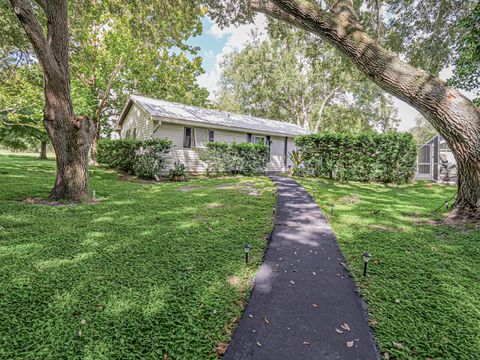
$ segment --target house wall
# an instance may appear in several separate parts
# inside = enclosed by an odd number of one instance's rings
[[[120,132],[120,136],[122,139],[127,137],[127,133],[129,130],[132,137],[135,129],[136,138],[141,139],[146,139],[150,138],[154,128],[153,120],[152,122],[150,115],[137,105],[133,104],[125,118]]]
[[[173,123],[169,123],[168,119],[162,120],[161,125],[156,125],[149,115],[135,104],[133,104],[124,121],[120,134],[121,138],[126,138],[128,130],[131,137],[135,128],[136,138],[140,139],[159,138],[163,139],[166,138],[172,140],[172,149],[169,154],[168,163],[167,168],[172,167],[176,161],[184,163],[190,173],[204,173],[206,170],[206,164],[200,158],[203,151],[208,140],[208,127],[198,126],[194,127],[194,137],[196,141],[192,140],[192,148],[183,148],[184,132],[185,125]],[[283,172],[288,171],[288,165],[292,165],[289,159],[285,159],[284,153],[285,149],[285,137],[279,136],[271,136],[271,156],[267,166],[266,170],[270,172]],[[214,140],[219,142],[234,143],[242,143],[247,141],[247,132],[232,131],[221,129],[211,129],[215,131]],[[295,149],[293,138],[288,138],[287,145],[287,151],[290,152]],[[254,135],[265,136],[265,135],[257,133],[253,133]],[[286,161],[287,167],[284,166]]]

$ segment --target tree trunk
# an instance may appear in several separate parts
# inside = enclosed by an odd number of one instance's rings
[[[16,15],[22,25],[40,63],[44,73],[45,106],[44,111],[44,123],[56,154],[57,171],[55,185],[49,197],[55,200],[81,201],[87,196],[88,174],[88,154],[94,133],[93,121],[85,117],[78,117],[74,115],[70,89],[68,17],[68,0],[35,1],[37,5],[44,11],[47,19],[47,30],[45,34],[30,0],[10,0]]]
[[[47,141],[43,140],[41,142],[39,158],[41,160],[46,160],[47,158]]]
[[[63,121],[55,121],[45,118],[45,124],[56,154],[56,179],[54,187],[51,192],[49,197],[53,200],[82,201],[87,197],[88,173],[88,154],[92,141],[94,130],[93,124],[90,119],[82,117],[75,117],[59,109],[55,111],[54,118],[65,117]]]
[[[92,164],[97,164],[97,148],[98,142],[100,139],[100,121],[96,120],[98,121],[94,121],[95,126],[94,124],[95,129],[90,151],[90,159]]]
[[[329,13],[318,6],[305,0],[251,0],[252,9],[290,23],[295,26],[318,35],[338,49],[354,63],[359,69],[384,90],[414,107],[423,115],[446,140],[452,150],[457,162],[459,177],[457,198],[454,206],[456,215],[462,217],[480,216],[480,111],[471,101],[436,77],[422,70],[415,68],[380,46],[363,29],[357,19],[350,1],[337,1]]]

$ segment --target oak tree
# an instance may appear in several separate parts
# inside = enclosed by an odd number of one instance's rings
[[[380,12],[372,13],[371,19],[377,19],[363,25],[357,13],[364,1],[341,0],[327,1],[288,0],[253,0],[237,1],[225,0],[222,7],[215,6],[212,1],[212,15],[223,22],[236,20],[247,21],[252,11],[266,14],[268,16],[288,23],[318,36],[336,48],[372,81],[387,92],[409,104],[420,112],[446,140],[456,159],[458,171],[458,190],[452,215],[459,217],[480,217],[480,110],[468,99],[455,89],[439,79],[436,75],[440,69],[440,65],[447,63],[451,49],[457,37],[456,31],[446,31],[452,29],[451,23],[472,9],[476,2],[424,1],[386,1],[392,5],[391,22],[395,23],[395,16],[405,19],[397,23],[401,31],[396,32],[392,30],[394,41],[390,41],[390,48],[401,53],[402,46],[405,50],[405,58],[418,66],[412,65],[382,45]],[[439,51],[430,54],[432,62],[426,61],[424,48],[431,48],[431,44],[437,44],[434,48]],[[373,32],[370,23],[377,24],[377,32]],[[409,49],[408,43],[418,45]],[[410,42],[403,41],[402,37],[409,38]],[[423,64],[419,63],[418,59],[424,59]],[[418,22],[407,19],[414,17]],[[399,46],[391,46],[396,41]]]

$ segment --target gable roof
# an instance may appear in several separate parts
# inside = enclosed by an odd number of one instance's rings
[[[188,105],[154,99],[137,95],[131,95],[121,114],[116,129],[120,129],[125,118],[133,103],[139,106],[153,117],[160,120],[167,119],[173,119],[190,123],[192,122],[214,127],[229,128],[247,132],[253,132],[268,133],[292,136],[310,134],[308,131],[297,125],[279,121],[271,120],[245,115],[240,115],[222,111],[214,110]]]

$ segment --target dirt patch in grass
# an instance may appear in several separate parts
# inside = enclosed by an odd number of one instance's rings
[[[90,205],[97,205],[101,202],[97,199],[89,199],[82,202],[75,202],[55,201],[37,197],[31,197],[20,200],[19,201],[26,204],[38,205],[55,206],[67,206]]]
[[[368,225],[367,227],[372,230],[382,231],[387,232],[398,232],[402,230],[391,226],[385,225],[378,225],[374,224],[372,225]]]
[[[215,202],[214,203],[210,203],[205,205],[205,207],[210,209],[215,208],[222,208],[225,206],[221,203]]]
[[[360,198],[358,194],[353,193],[353,194],[345,196],[340,198],[339,201],[345,204],[355,204],[360,202]]]
[[[259,196],[261,195],[260,191],[256,188],[254,183],[248,182],[242,182],[244,183],[232,184],[225,184],[219,185],[218,184],[217,189],[236,190],[240,191],[247,194],[251,196]]]
[[[188,192],[196,190],[199,190],[203,188],[200,186],[183,186],[177,189],[183,192]]]

